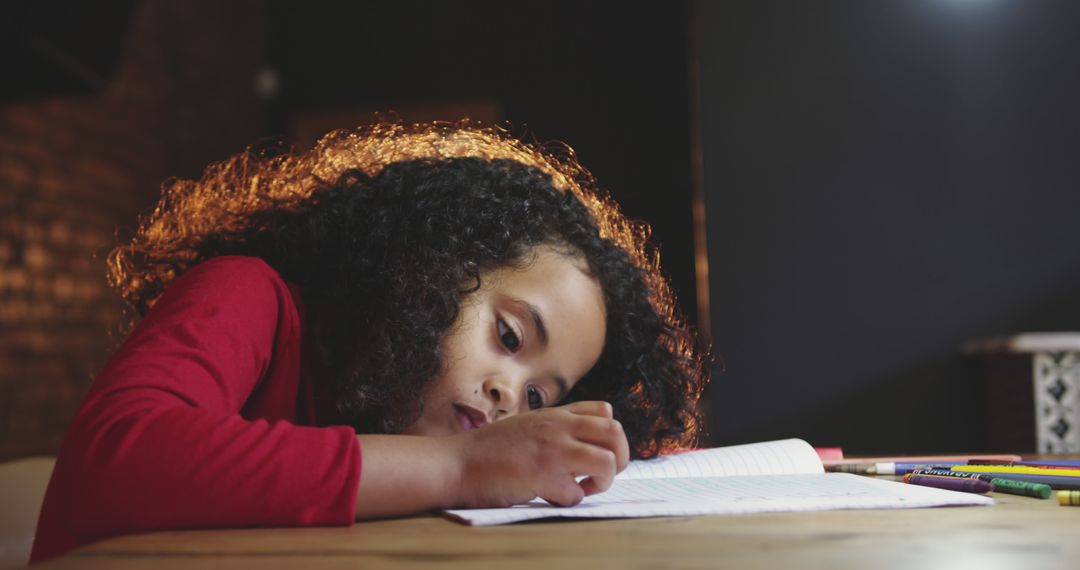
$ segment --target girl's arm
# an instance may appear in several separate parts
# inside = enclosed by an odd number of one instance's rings
[[[350,524],[353,520],[361,457],[352,427],[313,427],[296,425],[284,418],[294,409],[300,366],[300,317],[286,283],[263,262],[252,258],[222,257],[200,264],[177,279],[102,370],[65,436],[44,502],[34,545],[34,561],[41,561],[86,543],[119,534],[161,529]],[[257,390],[260,404],[275,402],[275,410],[263,419],[245,418],[242,409]]]
[[[607,490],[617,472],[625,468],[629,458],[628,444],[620,423],[612,419],[612,406],[603,402],[579,402],[565,406],[517,415],[480,429],[449,437],[386,435],[358,435],[362,451],[363,463],[356,504],[357,518],[374,518],[410,514],[438,508],[463,507],[477,508],[509,506],[539,497],[559,505],[575,505],[585,496]],[[578,484],[577,476],[589,476]]]
[[[456,483],[458,478],[450,438],[404,435],[359,435],[362,463],[355,508],[357,518],[378,518],[417,513],[451,506]]]

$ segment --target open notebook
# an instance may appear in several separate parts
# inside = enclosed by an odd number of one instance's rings
[[[987,505],[995,502],[989,497],[842,473],[825,473],[820,458],[809,444],[799,439],[784,440],[685,452],[649,460],[632,461],[606,492],[585,498],[583,502],[573,507],[554,507],[541,500],[506,508],[447,510],[446,515],[472,525],[495,525],[549,517],[598,518],[708,515],[851,509],[885,509],[961,505]]]

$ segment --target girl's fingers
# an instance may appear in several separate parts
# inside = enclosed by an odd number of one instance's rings
[[[615,456],[611,451],[594,446],[581,444],[575,449],[566,463],[572,474],[567,474],[549,479],[552,485],[541,498],[563,507],[576,504],[586,496],[606,490],[611,486],[615,475]],[[572,473],[588,475],[579,484]]]
[[[561,477],[556,480],[551,482],[548,488],[543,490],[540,495],[541,498],[556,506],[565,507],[572,506],[580,503],[586,494],[583,488],[571,477]]]
[[[590,461],[598,467],[593,470],[582,472],[590,475],[582,480],[579,485],[586,496],[598,493],[607,490],[613,483],[616,472],[616,459],[612,452],[593,447],[593,453],[600,453]]]
[[[558,409],[569,411],[576,414],[588,415],[609,418],[613,418],[613,410],[611,404],[601,401],[579,401],[559,407]]]
[[[557,469],[562,472],[557,475],[549,473],[544,477],[545,484],[538,496],[554,505],[567,506],[578,504],[586,496],[602,492],[611,487],[616,473],[625,468],[629,460],[628,442],[621,424],[613,419],[613,411],[610,403],[599,401],[584,401],[570,404],[541,413],[555,413],[548,418],[553,419],[565,436],[558,452]],[[585,476],[579,483],[575,476]]]
[[[606,482],[590,476],[582,480],[579,485],[583,491],[585,496],[590,496],[604,491],[608,489],[613,481],[606,481]]]
[[[588,416],[576,417],[573,435],[575,439],[601,448],[614,454],[616,472],[621,472],[627,465],[629,461],[629,453],[628,442],[621,424],[617,420]]]

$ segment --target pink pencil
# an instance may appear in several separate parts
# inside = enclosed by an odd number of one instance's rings
[[[823,460],[823,464],[826,468],[842,464],[862,464],[891,463],[922,463],[931,464],[935,462],[966,462],[974,459],[1004,461],[1021,461],[1022,459],[1019,455],[1011,454],[971,454],[967,455],[938,455],[916,456],[872,457],[847,458],[843,459]]]

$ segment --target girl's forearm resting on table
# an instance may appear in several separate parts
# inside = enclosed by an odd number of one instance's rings
[[[453,448],[455,438],[396,435],[358,435],[362,456],[362,470],[356,499],[356,516],[360,519],[389,517],[416,513],[439,508],[448,508],[456,504],[460,468],[459,455]]]

